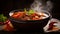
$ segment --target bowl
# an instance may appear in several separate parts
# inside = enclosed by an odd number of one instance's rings
[[[24,32],[43,32],[43,27],[47,24],[51,17],[50,13],[45,11],[43,12],[48,15],[48,17],[44,19],[40,20],[27,20],[25,21],[21,20],[17,20],[11,17],[11,14],[12,16],[14,12],[21,11],[25,11],[23,10],[19,9],[21,10],[16,10],[10,11],[9,16],[9,18],[13,25],[16,30],[17,28],[17,32],[19,29],[19,31]]]

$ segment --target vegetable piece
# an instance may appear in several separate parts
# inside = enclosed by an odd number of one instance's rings
[[[25,13],[23,12],[17,12],[15,15],[15,13],[11,16],[14,18],[19,18],[23,17]]]
[[[37,16],[39,14],[33,13],[33,14],[29,16]]]
[[[6,17],[2,14],[0,14],[0,22],[5,22],[7,18],[8,17]]]
[[[33,20],[40,20],[38,16],[36,16],[31,19]]]
[[[28,15],[30,15],[34,13],[34,10],[29,10],[28,13]]]
[[[20,12],[17,12],[13,14],[12,17],[14,18],[18,18],[20,14],[18,13]]]
[[[24,10],[25,14],[27,11],[25,7]]]
[[[29,20],[31,19],[27,16],[26,15],[25,17],[20,19],[24,20]]]

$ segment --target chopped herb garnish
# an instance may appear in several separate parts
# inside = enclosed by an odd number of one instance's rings
[[[27,11],[26,8],[24,9],[25,13],[27,13],[29,15],[33,14],[34,12],[35,11],[31,9]]]
[[[34,13],[34,9],[33,11],[32,9],[28,11],[28,15],[30,15]]]

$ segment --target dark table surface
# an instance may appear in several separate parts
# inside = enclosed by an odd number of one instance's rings
[[[60,32],[26,32],[14,31],[9,31],[11,32],[7,31],[0,31],[0,33],[5,33],[9,34],[7,33],[11,34],[15,33],[13,34],[18,33],[16,34],[20,33],[22,33],[20,34],[25,33],[23,34],[28,33],[28,34],[31,33],[29,34],[33,33],[37,34],[38,33],[44,34],[48,33],[46,34],[51,33],[60,33]]]

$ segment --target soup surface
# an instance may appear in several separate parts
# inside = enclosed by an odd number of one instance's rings
[[[11,13],[10,16],[15,19],[20,20],[39,20],[44,19],[50,16],[48,16],[48,15],[42,12],[31,12],[30,10],[30,13],[25,11],[16,11],[18,12]]]

